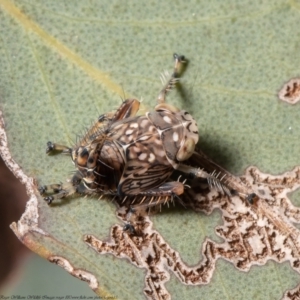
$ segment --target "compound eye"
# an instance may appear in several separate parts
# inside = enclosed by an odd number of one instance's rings
[[[89,156],[87,162],[87,168],[92,169],[94,169],[96,167],[97,159],[98,156],[96,151],[92,149],[89,154]]]
[[[103,114],[98,117],[98,122],[102,123],[103,122],[107,119],[105,114]]]
[[[88,150],[85,148],[79,148],[78,151],[77,164],[80,166],[84,166],[86,165],[89,154]]]
[[[181,146],[178,152],[177,153],[176,157],[178,161],[184,161],[188,159],[193,154],[195,147],[195,143],[194,139],[190,138],[187,138]]]

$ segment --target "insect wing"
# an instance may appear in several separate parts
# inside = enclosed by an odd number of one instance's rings
[[[160,137],[162,141],[166,155],[170,160],[175,161],[177,152],[180,147],[182,141],[184,137],[183,126],[178,120],[175,114],[163,111],[158,112],[154,111],[155,112],[150,112],[146,115],[149,119],[155,126],[159,131]]]
[[[156,165],[146,169],[145,173],[145,167],[139,165],[139,166],[128,164],[123,174],[123,176],[119,184],[118,191],[119,195],[137,195],[142,193],[148,190],[149,191],[154,188],[159,186],[168,179],[172,171],[172,168],[161,165]]]
[[[143,136],[144,140],[139,142],[137,141],[126,149],[126,156],[127,162],[123,174],[119,183],[118,190],[119,195],[136,195],[159,186],[169,178],[173,170],[172,166],[168,162],[165,157],[164,150],[160,140],[157,140],[157,136]]]

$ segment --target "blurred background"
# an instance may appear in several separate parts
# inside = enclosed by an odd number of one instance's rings
[[[25,209],[27,198],[25,188],[14,176],[6,166],[0,156],[0,239],[1,243],[0,252],[0,296],[8,297],[13,296],[42,296],[96,296],[86,283],[79,280],[69,275],[66,271],[55,265],[53,265],[44,259],[33,253],[24,246],[18,239],[10,228],[10,224],[19,220]]]

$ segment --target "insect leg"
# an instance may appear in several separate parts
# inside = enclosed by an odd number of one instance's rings
[[[45,197],[44,196],[44,200],[50,205],[54,200],[63,198],[71,195],[75,193],[76,191],[76,187],[71,184],[65,184],[67,185],[59,184],[52,184],[50,185],[46,185],[39,187],[39,191],[41,195],[51,194],[53,194]]]
[[[208,182],[210,189],[215,189],[229,196],[232,196],[236,191],[229,188],[223,181],[224,176],[219,179],[219,175],[217,173],[213,172],[211,174],[206,172],[206,171],[199,169],[183,164],[178,164],[173,167],[177,170],[190,175],[192,177],[202,178],[206,178]]]
[[[180,195],[184,193],[184,185],[183,183],[178,181],[173,181],[175,182],[168,182],[164,183],[158,187],[156,188],[151,189],[144,192],[141,192],[140,195],[145,195],[149,197],[155,196],[153,197],[165,196]]]
[[[39,187],[39,191],[41,195],[45,195],[49,194],[48,196],[44,197],[44,199],[49,205],[54,201],[58,199],[61,199],[72,195],[76,193],[78,194],[85,195],[89,195],[94,194],[94,191],[87,188],[83,182],[79,182],[81,183],[77,185],[73,185],[72,183],[62,184],[56,184],[46,185]]]
[[[50,204],[56,199],[60,199],[71,195],[77,192],[78,187],[82,179],[82,175],[80,171],[77,171],[73,176],[70,182],[70,183],[65,184],[59,183],[61,184],[53,184],[41,186],[38,189],[41,195],[47,195],[49,196],[43,198],[48,204]]]
[[[131,204],[137,203],[135,205],[131,205],[131,207],[141,209],[143,210],[150,207],[168,203],[171,199],[178,198],[180,197],[177,197],[184,193],[184,189],[185,187],[183,183],[178,181],[172,182],[166,182],[156,188],[153,188],[143,192],[140,192],[131,202]],[[125,195],[125,201],[127,198]]]
[[[191,157],[190,156],[189,163],[192,165],[196,165],[206,170],[210,176],[221,178],[220,180],[222,185],[228,187],[232,195],[237,194],[245,198],[250,204],[257,195],[253,191],[253,190],[243,183],[240,178],[235,176],[220,166],[216,163],[209,157],[203,153],[199,148],[196,153],[195,151]],[[215,175],[218,174],[219,176]]]
[[[175,64],[173,72],[169,80],[168,80],[163,88],[159,94],[157,99],[158,103],[165,103],[167,93],[173,88],[178,80],[179,80],[180,70],[182,63],[184,63],[184,56],[181,56],[175,53],[174,56]]]
[[[72,149],[66,146],[54,143],[53,143],[49,141],[48,143],[47,141],[46,154],[48,154],[52,152],[61,152],[67,154],[71,154],[72,150]]]
[[[185,184],[178,181],[176,182],[167,182],[163,184],[157,188],[154,188],[144,192],[142,192],[138,195],[138,199],[133,199],[132,204],[137,201],[137,204],[131,205],[126,217],[126,223],[123,228],[125,232],[126,231],[133,235],[138,235],[139,231],[139,216],[145,214],[149,214],[151,209],[154,208],[154,212],[161,208],[162,205],[168,205],[176,199],[178,203],[185,207],[185,205],[179,196],[184,193]]]
[[[48,185],[40,186],[38,190],[39,190],[40,194],[43,195],[47,193],[58,193],[60,192],[62,188],[62,184],[52,184]]]

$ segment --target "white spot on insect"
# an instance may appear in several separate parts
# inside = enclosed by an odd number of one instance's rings
[[[141,153],[143,154],[140,154],[138,158],[140,159],[138,160],[145,160],[147,158],[147,154],[145,153]]]
[[[131,123],[129,127],[132,128],[138,128],[138,124],[136,123],[132,123],[132,125]]]
[[[131,142],[132,138],[132,136],[128,136],[124,135],[124,136],[120,138],[120,141],[124,143],[125,144],[129,144]]]
[[[156,129],[154,126],[149,126],[149,132],[153,132],[157,130]]]
[[[173,135],[173,141],[176,142],[178,141],[179,137],[178,133],[176,132],[174,132]]]
[[[133,151],[136,153],[140,152],[140,148],[136,146],[133,146]]]
[[[160,157],[164,157],[166,155],[165,151],[161,150],[162,151],[156,151],[156,152]]]
[[[150,153],[148,160],[149,163],[153,163],[155,160],[155,155],[152,153]]]
[[[145,127],[149,124],[149,123],[148,119],[143,119],[140,124],[140,127],[144,128]]]
[[[172,122],[171,118],[167,116],[164,116],[163,119],[166,123],[171,124]]]
[[[143,136],[137,140],[141,141],[144,141],[150,138],[150,136],[149,135],[145,135]]]
[[[132,134],[134,130],[133,129],[130,129],[126,130],[125,134],[127,135],[131,135]]]

